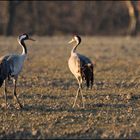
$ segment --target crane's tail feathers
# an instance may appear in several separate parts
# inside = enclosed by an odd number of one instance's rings
[[[2,86],[3,82],[8,76],[10,71],[8,63],[6,60],[7,59],[2,59],[0,65],[0,88]]]
[[[92,65],[93,64],[89,63],[85,65],[89,66],[87,67],[91,67]]]
[[[88,63],[84,65],[84,69],[90,68],[89,69],[92,73],[93,71],[93,67],[95,66],[91,63]]]
[[[4,80],[0,77],[0,88],[2,85]]]
[[[91,63],[87,63],[89,64],[86,64],[81,68],[82,76],[83,79],[86,80],[86,85],[88,89],[89,87],[90,85],[91,87],[91,89],[94,81],[94,77],[93,66],[95,66]]]

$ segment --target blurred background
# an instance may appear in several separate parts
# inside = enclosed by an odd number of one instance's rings
[[[140,5],[140,1],[24,1],[16,0],[14,1],[0,1],[0,35],[10,36],[13,35],[18,35],[25,32],[35,35],[43,36],[44,35],[64,35],[77,33],[81,35],[129,35],[134,36],[138,35],[140,29],[139,22]]]

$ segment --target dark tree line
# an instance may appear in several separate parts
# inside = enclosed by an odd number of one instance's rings
[[[22,32],[27,32],[31,34],[42,35],[57,35],[66,34],[77,33],[85,35],[118,35],[127,34],[136,35],[139,28],[139,23],[136,21],[139,21],[139,9],[138,2],[130,1],[25,1],[16,0],[12,1],[0,1],[0,35],[4,35],[8,36],[12,35],[16,35]]]
[[[125,1],[126,5],[126,6],[128,9],[128,13],[130,18],[128,30],[128,35],[129,33],[132,37],[133,36],[137,35],[138,32],[140,27],[140,1],[132,0],[134,1],[127,0],[129,1]]]

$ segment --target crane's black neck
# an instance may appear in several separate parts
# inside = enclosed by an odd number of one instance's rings
[[[75,52],[77,48],[80,43],[79,41],[73,48],[71,51],[71,53],[75,53]]]
[[[23,40],[20,41],[22,42],[20,42],[23,49],[22,55],[23,54],[27,54],[27,49],[25,44]]]

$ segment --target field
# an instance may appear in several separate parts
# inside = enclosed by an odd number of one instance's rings
[[[13,86],[9,81],[8,94],[8,100],[9,106],[8,110],[4,110],[4,105],[3,86],[0,90],[0,138],[16,138],[23,139],[38,138],[36,139],[45,138],[61,138],[65,139],[72,138],[140,138],[140,60],[140,44],[139,37],[134,38],[124,37],[99,37],[95,36],[91,37],[86,36],[82,36],[82,42],[77,51],[82,54],[86,55],[91,59],[96,62],[95,71],[95,82],[92,90],[83,89],[84,98],[86,107],[83,110],[82,106],[81,97],[79,96],[75,108],[72,107],[78,86],[77,81],[68,68],[67,61],[69,57],[72,46],[67,43],[73,36],[47,37],[49,36],[43,37],[34,36],[32,37],[37,40],[35,42],[27,41],[26,44],[28,48],[28,56],[24,64],[24,68],[19,77],[18,82],[18,87],[17,91],[20,100],[25,108],[21,110],[16,108],[16,105],[13,101],[12,90]],[[20,53],[21,49],[18,44],[16,37],[0,37],[0,56],[9,53]]]

